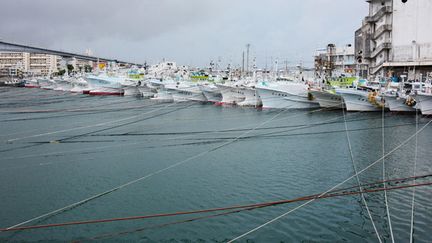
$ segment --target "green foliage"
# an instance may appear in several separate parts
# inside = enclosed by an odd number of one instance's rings
[[[66,70],[62,69],[60,70],[56,73],[54,73],[54,75],[61,76],[63,76],[66,72]]]
[[[84,71],[87,72],[92,72],[92,67],[90,65],[86,64],[84,67]]]
[[[73,65],[69,64],[67,64],[68,73],[72,73],[72,72],[74,69]]]

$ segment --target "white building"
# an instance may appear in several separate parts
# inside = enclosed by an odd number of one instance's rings
[[[362,27],[355,34],[355,50],[357,57],[357,62],[362,69],[366,72],[363,74],[375,77],[382,77],[397,76],[403,73],[407,74],[412,79],[419,79],[427,73],[432,71],[432,4],[432,0],[408,0],[405,4],[400,0],[366,0],[369,4],[369,14],[363,21]]]
[[[54,72],[57,72],[57,65],[58,57],[53,55],[41,54],[30,53],[22,52],[0,52],[0,66],[1,74],[6,75],[15,75],[19,72],[28,74],[41,75],[47,75]]]
[[[342,46],[336,46],[333,44],[329,44],[327,48],[317,49],[314,56],[315,64],[315,70],[317,76],[322,76],[322,78],[324,74],[328,76],[354,75],[356,70],[355,53],[354,46],[350,44]]]

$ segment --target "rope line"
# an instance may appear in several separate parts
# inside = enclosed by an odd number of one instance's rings
[[[50,132],[49,132],[33,135],[17,138],[6,140],[10,143],[13,142],[30,138],[38,137],[55,134],[62,133],[70,131],[79,130],[89,128],[102,126],[115,123],[129,120],[148,114],[167,108],[177,103],[173,103],[168,105],[167,105],[157,109],[151,110],[151,111],[136,115],[127,117],[125,118],[115,120],[91,125],[78,127]]]
[[[382,184],[382,181],[362,185],[370,188],[361,191],[353,190],[359,187],[357,186],[330,191],[326,195],[320,194],[314,194],[296,198],[274,201],[242,205],[238,205],[225,207],[187,211],[182,211],[170,213],[165,213],[146,215],[117,218],[99,219],[95,220],[77,221],[60,223],[39,225],[27,226],[11,228],[6,228],[0,229],[0,232],[20,231],[33,229],[37,229],[59,227],[75,225],[93,224],[102,223],[137,220],[146,219],[167,217],[185,215],[206,213],[231,210],[236,209],[245,209],[260,208],[285,204],[314,199],[321,199],[344,196],[355,195],[365,193],[373,193],[385,190],[396,190],[415,187],[419,187],[432,185],[432,182],[427,182],[415,184],[410,183],[405,185],[386,187],[387,188],[379,187],[373,187]],[[386,183],[391,183],[400,184],[409,180],[424,179],[428,177],[432,177],[432,173],[428,175],[419,176],[412,178],[405,178],[387,181]]]
[[[361,185],[356,165],[354,159],[351,143],[349,135],[348,128],[346,120],[344,108],[342,111],[344,119],[344,124],[346,137],[349,151],[350,157],[354,171],[354,173],[356,176],[356,180],[359,187],[361,197],[366,209],[371,222],[374,230],[379,242],[382,243],[382,241],[379,233],[377,229],[366,200],[364,194],[362,193],[363,189]],[[385,180],[384,177],[383,180]]]
[[[385,157],[384,159],[385,151],[385,117],[384,106],[383,104],[382,111],[382,157],[383,155],[382,164],[382,171],[383,181],[386,180],[386,174]],[[387,191],[385,189],[384,192],[384,199],[386,208],[386,212],[388,221],[391,239],[392,243],[395,243],[392,225],[390,211],[388,201]],[[384,188],[387,186],[385,185],[387,184],[383,183]]]
[[[270,220],[265,223],[258,226],[241,235],[236,237],[228,242],[229,243],[234,242],[234,241],[242,238],[270,224],[291,213],[313,202],[316,199],[312,199],[298,206],[293,209],[278,216],[277,217]],[[370,168],[382,160],[382,158],[379,158],[379,159],[375,161],[361,170],[355,175],[353,175],[349,177],[343,181],[334,186],[325,192],[320,196],[322,196],[344,184],[356,176],[362,173]],[[399,149],[407,143],[412,139],[419,133],[423,131],[432,121],[432,120],[431,120],[419,130],[397,146],[388,152],[384,157],[387,157]]]
[[[414,239],[414,213],[415,199],[415,195],[416,191],[413,187],[412,196],[411,212],[410,229],[410,243],[413,243]],[[415,140],[415,144],[414,161],[413,176],[417,175],[416,174],[417,166],[418,146],[418,135],[416,135]],[[416,122],[416,132],[418,129],[418,111],[417,107],[415,108],[416,112],[416,118],[415,116]],[[415,183],[415,179],[414,182],[412,183]]]
[[[204,216],[194,218],[190,218],[185,220],[171,222],[163,224],[155,225],[147,227],[131,230],[119,232],[107,234],[102,235],[91,238],[93,240],[103,239],[116,237],[117,236],[135,233],[150,229],[161,228],[176,224],[187,223],[200,220],[203,219],[215,218],[216,217],[228,215],[245,211],[249,211],[261,208],[263,208],[271,206],[276,206],[274,205],[270,205],[268,206],[260,206],[240,209],[232,211],[221,213]],[[414,187],[412,188],[424,186],[429,186],[427,185],[414,185],[410,184]],[[387,188],[387,190],[396,190],[396,188]],[[363,191],[363,193],[375,193],[373,192]],[[343,196],[343,195],[334,195],[334,197],[339,196]],[[317,198],[320,199],[325,199],[323,198]],[[404,189],[402,188],[397,188],[400,189]],[[345,195],[344,196],[348,196],[349,195]],[[374,191],[377,192],[379,191]],[[356,194],[351,194],[354,195]]]
[[[44,214],[25,221],[9,227],[8,229],[12,229],[31,222],[50,216],[60,213],[66,210],[71,209],[86,203],[93,200],[114,192],[123,188],[154,176],[181,165],[190,161],[217,150],[235,142],[243,136],[248,134],[258,128],[268,123],[279,116],[285,110],[282,109],[274,116],[268,120],[255,127],[255,128],[248,131],[229,141],[217,146],[213,148],[188,158],[169,166],[136,179],[126,183],[103,192],[77,202],[58,209]]]

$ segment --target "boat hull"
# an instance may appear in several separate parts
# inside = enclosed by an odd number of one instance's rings
[[[201,86],[200,89],[203,93],[204,96],[206,97],[207,101],[215,103],[220,103],[222,100],[222,95],[218,88],[214,87],[211,87]]]
[[[343,98],[339,95],[330,93],[325,91],[313,90],[314,91],[310,91],[310,92],[319,104],[321,108],[340,109],[345,108],[344,101],[343,103]]]
[[[141,96],[142,94],[137,86],[123,86],[124,94],[126,96]]]
[[[198,90],[183,88],[185,89],[177,88],[167,88],[167,91],[170,92],[175,102],[176,101],[191,101],[206,102],[207,100],[202,91],[198,89]]]
[[[151,88],[146,85],[141,85],[143,86],[138,86],[138,89],[142,97],[147,98],[151,98],[155,96],[155,94],[154,89]]]
[[[385,96],[385,100],[386,106],[390,111],[401,112],[411,112],[415,111],[415,108],[410,106],[406,105],[406,99],[400,97],[392,96]]]
[[[171,93],[165,90],[158,90],[154,97],[150,98],[152,100],[158,103],[170,103],[174,102],[174,99]]]
[[[246,99],[246,98],[243,92],[238,89],[238,87],[233,87],[224,85],[216,84],[216,85],[220,91],[222,96],[221,104],[227,104],[234,105],[238,104]]]
[[[278,90],[269,89],[265,88],[259,88],[258,86],[257,90],[260,97],[261,97],[263,108],[272,109],[308,109],[319,108],[319,103],[309,99],[308,94],[302,95],[290,94],[290,93]]]
[[[344,101],[345,105],[347,111],[380,111],[383,109],[376,106],[369,102],[368,98],[368,94],[369,93],[360,91],[352,90],[336,90],[337,94],[341,95]]]
[[[263,106],[262,101],[255,88],[243,87],[238,90],[245,96],[245,100],[242,100],[244,101],[238,103],[239,106],[252,107],[259,107]]]
[[[125,94],[123,93],[125,92],[121,89],[115,88],[102,87],[98,87],[100,88],[91,89],[88,93],[90,95],[107,96],[111,95],[118,96]]]
[[[430,94],[420,93],[416,95],[416,101],[418,102],[418,106],[421,111],[422,114],[425,115],[432,115],[432,94]]]

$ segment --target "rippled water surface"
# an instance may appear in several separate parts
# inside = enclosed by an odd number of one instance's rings
[[[80,205],[28,223],[32,225],[185,211],[289,199],[323,192],[353,175],[342,111],[281,111],[219,106],[193,103],[157,104],[147,100],[129,97],[93,97],[45,90],[18,88],[0,88],[0,209],[0,228],[8,227],[56,210],[138,179],[140,180]],[[105,241],[184,242],[223,242],[234,238],[302,204],[298,202],[174,224],[169,223],[212,214],[205,214],[33,230],[11,233],[0,233],[0,241],[89,241],[97,239]],[[241,242],[343,242],[373,242],[378,240],[360,195],[341,197],[317,200],[242,238]],[[356,167],[361,170],[382,156],[382,113],[348,113],[346,118]],[[388,201],[395,241],[409,242],[412,189],[388,191]],[[416,132],[415,114],[385,113],[385,150],[390,151]],[[430,229],[432,222],[431,186],[416,188],[414,235],[415,242],[431,242]],[[415,143],[413,139],[386,158],[386,178],[401,178],[413,175]],[[383,191],[365,195],[378,231],[384,242],[391,242]],[[427,126],[418,136],[417,174],[431,174],[431,147],[432,127]],[[382,180],[382,161],[360,174],[361,183]],[[356,180],[350,180],[341,187],[356,186]],[[423,116],[419,124],[420,129],[430,120]]]

